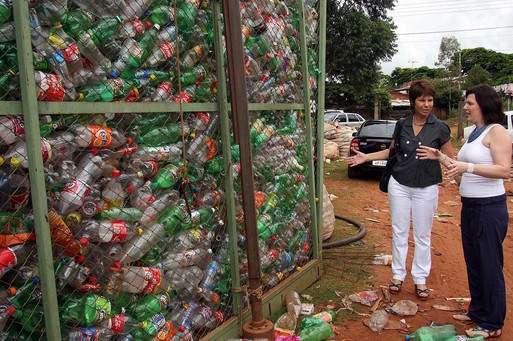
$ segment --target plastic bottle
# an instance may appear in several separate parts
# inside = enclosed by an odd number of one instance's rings
[[[81,89],[81,92],[78,93],[78,99],[81,101],[86,101],[90,102],[99,101],[110,102],[117,99],[127,96],[129,92],[138,87],[138,82],[134,81],[129,81],[119,78],[113,78]]]
[[[137,303],[133,304],[128,308],[128,312],[138,320],[142,321],[146,320],[159,313],[164,312],[171,303],[171,299],[168,293],[161,293],[154,295],[147,295],[140,299]]]
[[[133,236],[142,233],[142,229],[133,227],[121,220],[102,221],[91,220],[83,222],[82,237],[93,242],[100,243],[122,243],[128,240]]]
[[[11,19],[12,15],[12,2],[9,0],[4,0],[0,1],[0,23],[4,23]]]
[[[143,146],[139,147],[134,157],[143,161],[148,161],[153,160],[161,162],[168,162],[175,161],[182,153],[182,146],[181,142],[174,144],[165,146],[157,147],[149,147]]]
[[[65,323],[74,322],[84,326],[93,326],[107,319],[111,312],[111,303],[106,298],[92,293],[88,293],[78,299],[74,298],[69,298],[65,301],[60,310],[61,318]]]
[[[63,220],[59,214],[52,210],[48,211],[48,220],[50,227],[51,238],[55,244],[60,246],[64,251],[67,256],[81,256],[84,252],[83,246],[76,240],[72,232]]]
[[[456,331],[454,325],[443,325],[445,326],[427,327],[422,327],[416,330],[415,333],[406,336],[406,341],[412,341],[435,340],[446,340],[452,337],[456,336]]]
[[[293,315],[296,319],[299,317],[301,310],[301,301],[298,293],[294,291],[291,291],[286,294],[285,299],[287,310],[289,314]]]
[[[164,238],[165,232],[164,227],[160,224],[156,223],[144,229],[142,234],[133,236],[129,241],[124,244],[119,260],[121,263],[128,264],[140,259],[142,257],[153,247]]]
[[[144,267],[124,266],[119,273],[114,273],[108,285],[109,290],[115,292],[124,292],[134,294],[155,294],[161,292],[165,292],[171,289],[161,270],[157,268]]]
[[[169,206],[173,203],[177,201],[179,197],[179,193],[174,190],[170,190],[162,195],[156,200],[148,205],[144,211],[142,216],[140,222],[142,226],[149,226],[153,224],[157,219],[160,214]]]
[[[208,265],[205,271],[205,275],[199,286],[200,288],[205,289],[213,290],[215,286],[216,279],[221,270],[220,264],[217,261],[213,260]]]
[[[184,167],[170,163],[164,167],[160,169],[156,176],[154,178],[151,185],[152,190],[155,191],[159,189],[167,189],[173,187],[181,178],[185,171]]]
[[[171,287],[177,290],[185,290],[192,291],[196,289],[202,279],[204,275],[203,270],[197,266],[192,266],[184,268],[177,268],[173,270],[165,272],[165,277],[169,280]]]
[[[18,265],[23,264],[31,255],[33,251],[33,245],[29,243],[26,243],[0,249],[0,279],[8,271],[12,269]]]
[[[164,253],[162,262],[158,266],[167,271],[172,270],[179,268],[187,267],[200,264],[202,262],[206,259],[211,256],[212,252],[210,249],[194,249],[196,250],[191,250],[179,252],[175,252],[174,250],[170,250]]]

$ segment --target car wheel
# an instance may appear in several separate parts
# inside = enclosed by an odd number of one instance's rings
[[[348,178],[353,179],[358,178],[362,175],[361,174],[360,170],[354,167],[348,167],[347,172]]]

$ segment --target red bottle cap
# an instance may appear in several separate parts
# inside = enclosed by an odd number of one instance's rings
[[[74,259],[75,263],[79,264],[83,264],[85,260],[85,256],[83,255],[78,255],[80,256],[76,256]]]
[[[121,272],[122,267],[122,263],[119,261],[114,261],[111,267],[111,271],[116,272]]]
[[[117,169],[112,170],[111,175],[113,177],[119,177],[121,175],[121,171],[120,170],[116,168]]]
[[[86,247],[89,245],[89,238],[85,237],[80,237],[79,242],[81,246]]]

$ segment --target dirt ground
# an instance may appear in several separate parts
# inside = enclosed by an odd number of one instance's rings
[[[452,319],[453,312],[438,311],[432,308],[432,304],[443,304],[458,308],[466,308],[465,306],[446,301],[446,297],[469,297],[465,267],[462,250],[459,223],[460,205],[457,186],[446,181],[440,188],[438,213],[444,217],[434,220],[432,239],[432,270],[427,284],[432,290],[429,301],[422,302],[416,299],[410,273],[403,285],[402,293],[396,296],[391,296],[393,300],[406,299],[413,300],[419,304],[419,313],[414,317],[406,319],[411,333],[421,326],[428,325],[432,322],[454,324],[461,335],[468,326]],[[356,219],[365,224],[368,234],[360,245],[351,245],[352,254],[360,248],[377,252],[391,253],[391,228],[386,194],[379,191],[377,178],[354,180],[347,179],[345,164],[338,162],[326,167],[325,183],[329,193],[336,195],[337,199],[333,200],[336,214],[343,215]],[[337,323],[335,328],[336,340],[383,340],[387,341],[404,340],[405,332],[396,331],[385,331],[380,334],[374,333],[362,323],[363,318],[354,314]],[[379,289],[380,285],[387,285],[391,277],[391,270],[389,266],[366,265],[366,280],[359,282],[359,290],[372,289]],[[505,267],[504,271],[508,290],[513,284],[513,238],[511,229],[504,243]],[[508,301],[507,314],[502,340],[513,340],[513,290],[509,289],[507,297]],[[413,253],[412,235],[410,232],[410,248],[408,256],[408,271],[410,270]],[[508,196],[508,205],[510,210],[510,217],[513,217],[513,200]],[[509,190],[513,189],[511,182],[506,184]],[[369,312],[368,308],[359,309],[360,312]],[[345,262],[342,255],[340,261]],[[400,320],[395,315],[393,319]],[[330,267],[325,270],[331,272]]]

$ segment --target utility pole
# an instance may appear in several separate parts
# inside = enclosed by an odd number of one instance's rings
[[[458,106],[458,138],[463,138],[464,132],[463,123],[464,119],[463,108],[463,103],[461,99],[460,100]],[[458,66],[458,86],[459,94],[461,97],[461,84],[462,70],[462,66],[461,51],[459,51]]]

